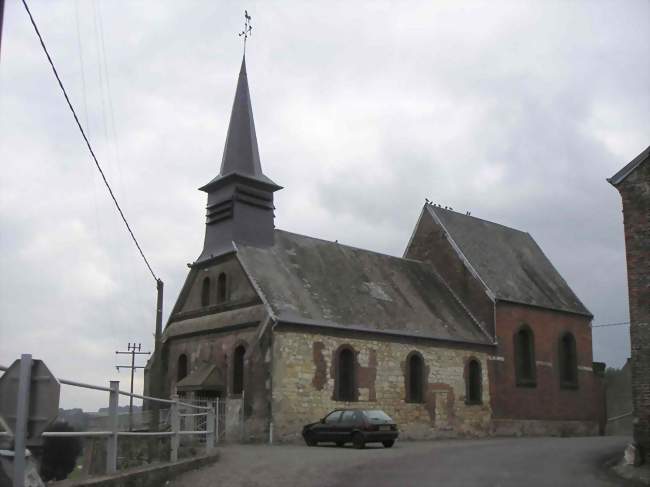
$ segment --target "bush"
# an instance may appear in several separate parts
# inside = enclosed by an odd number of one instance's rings
[[[82,442],[80,437],[64,437],[60,438],[46,437],[44,441],[40,472],[41,476],[44,481],[55,480],[64,480],[74,470],[77,458],[80,454],[82,450]],[[74,431],[74,428],[64,421],[57,421],[47,430],[53,432],[69,432]]]

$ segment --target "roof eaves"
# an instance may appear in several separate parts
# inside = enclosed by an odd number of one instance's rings
[[[437,341],[437,342],[454,343],[460,345],[468,345],[486,347],[493,347],[496,345],[491,338],[486,341],[478,341],[439,337],[431,335],[426,335],[397,330],[384,330],[358,325],[343,325],[336,323],[323,320],[313,320],[305,318],[281,317],[276,323],[275,329],[283,324],[315,328],[323,328],[351,332],[417,339]]]
[[[607,179],[608,182],[614,186],[616,186],[619,184],[643,162],[650,157],[650,145],[647,148],[610,178]]]

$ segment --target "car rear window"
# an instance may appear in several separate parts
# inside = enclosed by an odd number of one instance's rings
[[[363,412],[370,422],[391,422],[393,421],[391,417],[381,410],[367,410]]]

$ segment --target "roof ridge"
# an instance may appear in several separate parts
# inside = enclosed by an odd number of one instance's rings
[[[348,244],[341,243],[337,241],[333,241],[318,237],[314,237],[277,228],[275,228],[274,231],[279,232],[290,234],[309,239],[337,245],[355,250],[375,254],[384,257],[395,259],[402,261],[417,263],[421,263],[422,261],[414,259],[410,259],[389,254],[373,250],[363,248]]]
[[[428,207],[439,210],[444,210],[444,211],[470,219],[476,220],[507,229],[508,230],[529,235],[531,234],[526,231],[499,223],[488,220],[470,215],[463,214],[456,211],[434,206],[429,202]]]

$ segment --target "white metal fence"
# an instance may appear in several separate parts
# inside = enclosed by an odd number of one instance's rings
[[[108,393],[108,417],[106,430],[100,431],[48,432],[41,433],[43,437],[104,437],[106,442],[106,473],[115,473],[117,469],[118,438],[123,437],[170,437],[171,441],[170,462],[177,462],[181,437],[190,437],[196,435],[203,439],[207,451],[213,448],[216,440],[219,436],[217,417],[217,404],[209,401],[204,401],[200,404],[194,404],[181,401],[176,395],[169,399],[158,398],[130,393],[119,389],[119,381],[110,381],[109,387],[94,385],[58,378],[59,383],[75,387],[100,391]],[[144,400],[167,405],[169,409],[169,431],[123,431],[119,429],[118,414],[118,400],[120,395],[130,396]],[[0,432],[0,436],[15,436],[6,426],[6,432]],[[0,371],[6,371],[8,367],[0,365]],[[29,404],[25,404],[27,411],[29,411]],[[197,424],[201,429],[196,428]]]

